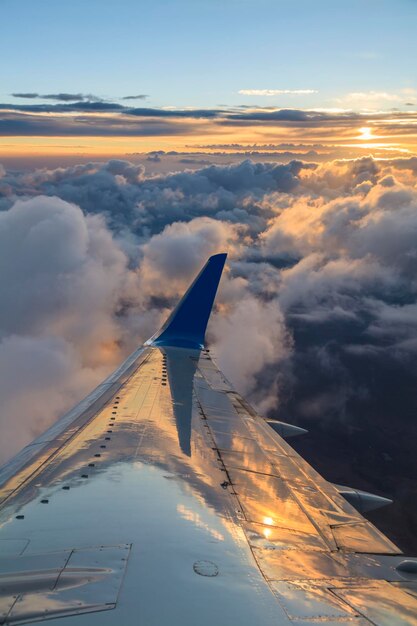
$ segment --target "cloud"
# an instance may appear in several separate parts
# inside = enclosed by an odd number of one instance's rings
[[[304,125],[314,125],[342,123],[350,122],[354,120],[359,123],[360,117],[359,115],[350,111],[342,112],[332,112],[316,110],[288,109],[274,109],[270,110],[258,109],[236,113],[231,113],[222,121],[229,124],[238,121],[252,121],[301,123]]]
[[[259,161],[270,160],[285,162],[296,159],[316,162],[334,158],[355,158],[365,151],[384,158],[412,151],[417,138],[414,112],[360,114],[347,111],[337,112],[290,109],[201,110],[166,110],[147,108],[129,108],[118,102],[70,102],[34,104],[0,105],[0,137],[25,137],[32,146],[38,145],[39,137],[62,137],[59,147],[66,152],[78,149],[69,138],[74,137],[91,137],[90,146],[82,146],[85,160],[91,145],[102,150],[95,138],[104,137],[126,137],[126,150],[134,137],[165,138],[175,137],[178,147],[202,140],[205,136],[211,139],[230,134],[242,133],[250,137],[269,137],[277,140],[291,137],[295,142],[281,142],[266,144],[264,149],[251,149],[257,144],[249,143],[244,155]],[[152,171],[181,169],[181,163],[177,160],[175,165],[170,159]],[[237,152],[225,154],[228,159],[219,159],[218,163],[236,162],[244,144],[238,144]],[[370,143],[361,141],[358,136],[359,128],[372,128],[372,137]],[[272,145],[300,144],[300,150],[284,149],[272,153]],[[21,166],[28,162],[40,162],[39,157],[31,156],[32,149],[26,157],[18,156]],[[142,157],[133,151],[123,154],[137,159]],[[179,150],[167,152],[168,156],[179,155]],[[12,164],[14,156],[7,155],[8,162]],[[310,142],[319,148],[307,149]],[[106,149],[113,150],[111,141]],[[124,144],[120,139],[117,150]],[[4,151],[8,150],[3,139]]]
[[[19,381],[19,388],[8,383],[9,394],[3,398],[4,420],[14,417],[19,424],[6,449],[0,449],[0,457],[16,451],[94,385],[138,343],[151,335],[208,256],[227,248],[232,259],[239,254],[248,230],[260,228],[265,221],[256,205],[267,191],[290,190],[296,187],[301,163],[285,165],[244,163],[227,167],[210,166],[198,171],[146,178],[142,167],[122,161],[29,172],[2,172],[3,210],[0,214],[0,280],[4,301],[0,316],[2,365]],[[254,300],[238,279],[230,282],[223,300],[229,307],[233,294],[239,293],[249,302]],[[40,358],[36,375],[24,364],[27,351]],[[42,411],[29,411],[30,405],[42,397],[42,392],[49,396],[48,404],[42,403]],[[247,379],[250,388],[253,374],[242,372],[240,380]]]
[[[273,374],[268,376],[267,371],[269,367],[275,367],[277,372],[286,362],[288,365],[292,344],[292,339],[286,328],[285,321],[278,301],[263,302],[254,295],[250,295],[241,288],[230,289],[229,285],[225,288],[232,293],[221,315],[215,315],[211,329],[211,336],[216,357],[225,375],[230,378],[242,393],[252,398],[261,413],[266,414],[272,408],[276,408],[280,389],[280,377]],[[261,384],[258,377],[262,377]]]
[[[201,268],[201,260],[225,250],[233,256],[239,236],[239,229],[234,225],[207,217],[199,217],[191,220],[187,223],[181,222],[175,222],[166,226],[161,233],[156,234],[145,243],[142,248],[143,258],[140,266],[141,286],[143,292],[150,297],[172,298],[188,285]]]
[[[151,117],[158,118],[156,117],[169,118],[183,118],[198,119],[203,118],[207,119],[219,117],[222,112],[221,110],[211,109],[165,109],[151,108],[132,108],[127,111],[126,112],[130,115],[141,117]]]
[[[238,93],[242,95],[257,96],[264,96],[289,95],[306,95],[315,94],[319,91],[312,89],[241,89]]]
[[[254,163],[248,160],[229,166],[209,166],[198,170],[193,174],[189,172],[180,172],[146,178],[143,167],[119,160],[112,160],[106,163],[92,163],[54,170],[39,170],[32,173],[7,176],[3,179],[3,185],[8,185],[20,195],[27,193],[36,194],[57,195],[68,201],[79,205],[84,211],[94,214],[98,212],[107,216],[113,229],[127,228],[141,238],[161,231],[166,225],[179,220],[188,221],[196,217],[205,216],[233,221],[248,221],[256,228],[264,228],[265,221],[272,214],[257,204],[267,192],[288,192],[295,189],[299,183],[300,170],[314,166],[296,161],[287,164],[265,163]]]
[[[28,113],[71,113],[84,112],[89,113],[106,112],[119,112],[124,115],[129,116],[148,118],[182,118],[197,119],[204,118],[208,119],[218,117],[222,115],[223,111],[219,109],[181,109],[141,107],[132,107],[111,101],[107,101],[91,95],[74,94],[73,98],[71,94],[61,94],[42,96],[35,94],[26,94],[26,98],[32,97],[37,97],[45,99],[60,100],[62,102],[54,103],[26,104],[0,104],[0,110],[21,112]]]
[[[324,148],[329,148],[330,146],[319,144],[281,143],[276,144],[270,143],[265,144],[265,143],[246,144],[238,143],[214,144],[204,144],[192,147],[203,150],[209,150],[224,151],[228,153],[240,151],[255,152],[274,152],[284,150],[288,150],[292,151],[299,150],[320,150]]]
[[[11,94],[13,97],[27,99],[39,99],[56,101],[61,102],[78,102],[82,101],[95,102],[102,102],[106,99],[92,94],[74,93],[69,93],[65,92],[45,94],[40,94],[36,92],[20,92]],[[138,94],[136,95],[131,95],[123,96],[120,100],[142,100],[150,97],[146,94]]]
[[[416,90],[405,88],[407,89],[402,89],[397,92],[373,91],[357,92],[351,92],[340,98],[333,98],[334,102],[344,106],[347,106],[361,110],[367,109],[367,110],[383,108],[390,104],[395,105],[407,104],[406,100],[416,95]]]
[[[116,308],[129,275],[126,256],[114,241],[101,216],[84,216],[79,208],[56,197],[37,196],[27,200],[17,200],[9,210],[0,212],[0,254],[1,258],[0,281],[3,300],[0,317],[0,360],[2,395],[1,427],[3,433],[18,430],[18,437],[1,437],[0,457],[15,452],[35,434],[40,432],[54,417],[74,403],[116,365],[123,354],[122,333],[116,315]],[[37,407],[30,410],[33,402]]]
[[[90,388],[99,382],[99,369],[91,369],[83,365],[71,343],[57,337],[32,337],[11,335],[0,341],[0,370],[1,424],[0,459],[4,460],[15,453],[49,426],[54,417],[62,413],[79,399],[81,394],[86,394]]]
[[[199,159],[187,157],[179,160],[179,162],[184,164],[191,165],[197,165],[201,166],[206,165],[210,165],[214,162],[207,159]]]
[[[102,114],[96,117],[89,115],[93,110],[95,114],[102,112],[107,113],[112,113],[118,110],[119,105],[112,105],[105,103],[80,103],[78,110],[87,112],[85,116],[73,118],[64,116],[46,116],[41,113],[49,111],[42,104],[36,111],[32,111],[28,108],[27,113],[19,114],[12,112],[4,112],[0,121],[0,136],[47,137],[116,137],[165,136],[186,134],[191,135],[199,130],[194,126],[190,125],[188,121],[172,123],[164,119],[128,119],[111,115],[107,116]],[[65,105],[60,105],[62,108],[60,113],[65,112]],[[31,112],[35,115],[26,115]]]
[[[0,136],[41,137],[162,137],[177,136],[179,145],[185,144],[194,137],[224,140],[224,133],[247,131],[248,137],[257,138],[269,137],[277,145],[291,138],[290,143],[321,145],[327,144],[333,152],[328,157],[344,156],[350,158],[365,148],[377,155],[389,156],[388,151],[411,151],[417,140],[415,112],[395,110],[387,111],[366,107],[356,111],[351,108],[305,109],[266,107],[177,108],[137,107],[127,106],[126,101],[116,102],[89,95],[77,94],[48,94],[51,98],[60,96],[62,100],[11,104],[7,103],[0,104]],[[359,141],[358,130],[363,127],[373,129],[371,145]],[[79,100],[69,102],[69,97],[81,95]],[[283,153],[281,157],[287,159],[294,155]],[[314,158],[314,150],[310,151],[309,159]]]
[[[35,92],[23,92],[21,93],[13,93],[11,94],[13,97],[27,99],[34,99],[39,97],[39,94]]]
[[[141,99],[145,99],[149,97],[147,94],[139,94],[137,95],[130,95],[122,97],[122,100],[132,100]]]
[[[32,99],[43,99],[64,102],[91,101],[102,101],[103,99],[99,97],[92,94],[72,93],[68,93],[64,92],[52,94],[41,94],[34,92],[25,92],[21,93],[14,93],[10,95],[17,98]]]
[[[121,111],[125,108],[122,104],[104,101],[99,99],[91,100],[79,100],[72,102],[64,98],[70,94],[62,94],[64,97],[60,103],[25,104],[0,104],[0,109],[11,111],[20,111],[26,113],[59,113],[82,112],[91,112],[91,113],[107,111]],[[54,95],[50,98],[57,99]]]

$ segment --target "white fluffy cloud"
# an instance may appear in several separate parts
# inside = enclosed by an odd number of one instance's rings
[[[38,196],[27,200],[19,200],[7,211],[0,213],[0,287],[3,302],[0,311],[1,426],[2,432],[0,456],[16,451],[35,434],[40,432],[55,417],[94,385],[116,364],[123,354],[119,344],[122,332],[115,313],[128,278],[127,259],[115,243],[102,218],[98,216],[85,216],[78,207],[55,197]]]
[[[63,339],[55,336],[34,337],[11,335],[0,341],[0,386],[1,408],[0,426],[2,435],[0,439],[0,459],[5,460],[48,427],[53,419],[79,400],[81,395],[86,394],[105,374],[107,370],[106,366],[90,368],[84,365],[75,347]]]
[[[360,397],[357,381],[362,361],[384,353],[399,377],[417,351],[415,337],[417,201],[415,158],[380,162],[366,158],[315,165],[293,162],[286,165],[244,163],[147,177],[141,167],[121,161],[23,173],[2,171],[0,211],[0,283],[3,299],[0,315],[0,364],[3,374],[2,414],[5,427],[14,424],[8,453],[15,451],[96,383],[131,350],[154,332],[209,255],[229,251],[229,261],[210,329],[210,339],[225,374],[264,411],[290,408],[294,416],[347,416],[351,399]],[[322,375],[329,389],[313,390],[308,380]],[[366,398],[366,381],[359,391]],[[304,373],[308,364],[313,374]]]
[[[288,360],[292,344],[291,338],[286,328],[284,318],[277,300],[264,303],[252,295],[243,293],[239,298],[235,297],[222,312],[214,317],[212,327],[212,337],[214,352],[223,372],[244,395],[250,395],[260,411],[265,414],[277,405],[280,379],[276,374],[269,378],[270,385],[260,384],[256,377],[266,368],[280,365]]]

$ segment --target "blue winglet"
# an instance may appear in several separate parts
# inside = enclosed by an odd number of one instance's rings
[[[160,330],[147,342],[148,345],[163,346],[171,346],[198,349],[204,348],[205,332],[227,255],[223,253],[212,256],[207,262]]]

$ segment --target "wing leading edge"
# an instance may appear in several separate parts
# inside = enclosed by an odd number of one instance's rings
[[[0,624],[22,624],[50,620],[51,626],[135,625],[160,626],[230,624],[269,626],[318,624],[395,625],[417,623],[417,561],[404,559],[400,551],[342,496],[343,489],[327,482],[279,436],[292,433],[282,425],[274,429],[233,389],[203,346],[205,331],[226,256],[215,255],[208,262],[163,327],[94,392],[0,471]]]

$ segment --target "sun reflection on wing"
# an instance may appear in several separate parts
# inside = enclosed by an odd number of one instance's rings
[[[272,518],[270,517],[264,517],[263,519],[263,523],[268,526],[272,526],[274,522]],[[264,537],[267,539],[271,536],[272,532],[273,531],[269,528],[264,528],[262,532],[263,532]]]

